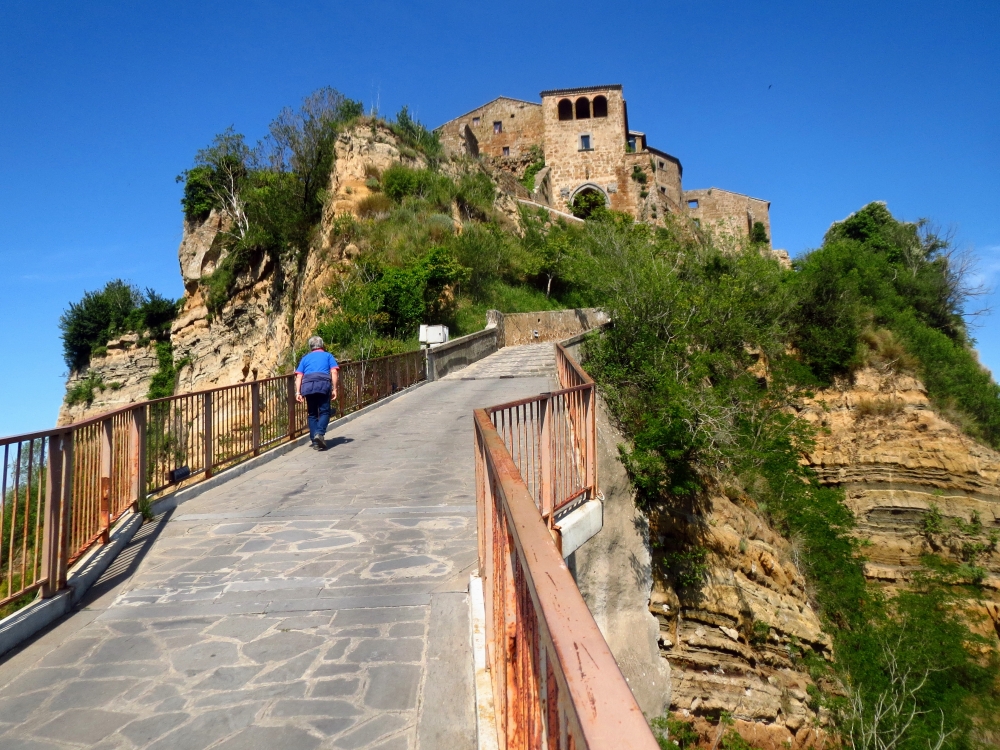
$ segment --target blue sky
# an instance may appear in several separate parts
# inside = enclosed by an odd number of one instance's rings
[[[0,353],[0,435],[53,425],[66,376],[56,323],[67,304],[117,276],[175,297],[182,293],[176,254],[181,235],[180,188],[173,178],[190,165],[194,152],[231,124],[255,141],[282,106],[295,105],[312,90],[328,84],[391,115],[404,103],[431,127],[501,94],[534,100],[542,89],[615,82],[624,84],[632,127],[646,132],[650,143],[681,158],[686,189],[717,186],[769,199],[774,243],[796,255],[819,244],[826,227],[871,200],[884,200],[900,219],[928,218],[955,231],[958,242],[976,252],[987,283],[1000,276],[1000,2],[697,2],[619,3],[597,2],[239,2],[84,3],[2,0],[0,9]],[[1000,369],[1000,306],[975,329],[984,363]]]

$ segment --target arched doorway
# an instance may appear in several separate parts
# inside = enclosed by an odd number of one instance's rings
[[[574,216],[583,219],[592,218],[595,212],[606,209],[610,207],[610,201],[606,192],[599,185],[588,183],[576,188],[570,200],[570,209]]]

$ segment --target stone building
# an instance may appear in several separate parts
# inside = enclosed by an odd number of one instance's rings
[[[615,210],[626,212],[643,221],[660,224],[668,213],[688,216],[703,225],[746,236],[755,221],[762,221],[770,238],[769,202],[718,189],[683,191],[682,182],[683,167],[677,157],[647,144],[645,133],[630,129],[626,101],[620,84],[541,91],[541,104],[502,96],[441,125],[437,130],[446,149],[452,154],[464,154],[487,161],[496,169],[521,179],[534,163],[536,172],[532,192],[525,191],[521,197],[569,213],[580,196],[588,195]],[[538,160],[543,154],[545,167],[537,170]]]

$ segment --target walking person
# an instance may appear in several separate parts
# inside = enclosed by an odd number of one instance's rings
[[[339,366],[333,355],[325,351],[323,339],[317,335],[308,339],[310,352],[302,357],[295,372],[296,400],[300,403],[305,401],[307,406],[310,435],[313,446],[320,450],[326,450],[325,434],[329,423],[331,410],[331,401],[337,397]]]

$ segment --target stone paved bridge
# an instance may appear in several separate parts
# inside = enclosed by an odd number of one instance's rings
[[[471,409],[533,395],[554,388],[550,346],[505,349],[447,380],[427,384],[330,432],[332,449],[322,454],[303,447],[206,492],[143,528],[78,610],[0,665],[0,748],[34,750],[62,748],[265,749],[359,748],[464,750],[475,746],[467,584],[477,558]]]

